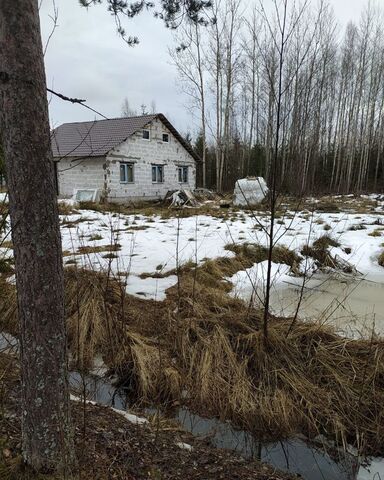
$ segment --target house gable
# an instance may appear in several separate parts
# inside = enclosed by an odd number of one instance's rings
[[[150,140],[143,139],[142,130],[138,131],[119,145],[111,150],[107,156],[107,161],[109,173],[108,190],[108,198],[118,201],[127,196],[138,198],[157,198],[164,197],[168,190],[181,188],[195,189],[196,165],[195,159],[180,141],[160,118],[156,118],[144,127],[150,131]],[[122,164],[132,165],[133,175],[133,181],[122,183],[120,176],[120,169]],[[152,170],[153,166],[159,166],[164,178],[162,182],[153,181]],[[187,171],[187,181],[180,184],[178,167],[185,167]],[[163,142],[163,134],[168,135],[168,142]]]
[[[120,157],[126,155],[128,159],[137,160],[137,157],[132,156],[129,152],[131,147],[135,144],[145,150],[157,151],[160,155],[162,150],[174,153],[173,151],[176,144],[176,153],[183,157],[198,161],[200,160],[193,150],[175,129],[170,127],[171,124],[168,121],[164,122],[165,116],[159,115],[130,136],[110,150],[106,156],[111,157],[117,156]],[[149,131],[149,139],[143,138],[143,131]],[[164,134],[168,136],[168,141],[164,141],[163,136]]]

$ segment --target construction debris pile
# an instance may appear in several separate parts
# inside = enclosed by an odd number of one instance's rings
[[[199,188],[192,191],[187,189],[183,189],[168,191],[165,197],[165,203],[169,203],[169,207],[198,207],[205,203],[209,203],[213,202],[219,198],[218,195],[210,190],[203,188]]]

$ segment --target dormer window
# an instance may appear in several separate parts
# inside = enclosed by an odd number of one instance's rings
[[[150,139],[150,130],[146,129],[145,129],[143,130],[142,131],[142,138],[149,141]]]
[[[169,141],[169,134],[165,133],[163,133],[162,136],[162,141],[166,143],[170,142]]]

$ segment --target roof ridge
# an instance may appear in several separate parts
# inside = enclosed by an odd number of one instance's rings
[[[65,156],[70,154],[73,156],[94,156],[95,152],[101,153],[106,153],[130,137],[139,130],[144,128],[149,124],[158,119],[167,127],[185,149],[188,152],[193,156],[195,160],[201,161],[191,145],[187,143],[184,139],[168,119],[161,113],[154,114],[140,115],[128,117],[117,117],[113,119],[108,119],[80,122],[69,122],[61,125],[54,129],[52,133],[52,145],[54,156]]]
[[[155,118],[164,114],[158,113],[154,113],[156,114],[138,115],[122,117],[117,117],[109,118],[94,120],[89,120],[73,122],[66,122],[54,128],[53,130],[55,130],[65,125],[69,125],[82,124],[92,123],[105,122],[115,120],[136,119],[140,118],[151,117]]]

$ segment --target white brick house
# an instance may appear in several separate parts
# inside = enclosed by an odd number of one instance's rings
[[[88,122],[62,124],[52,132],[52,148],[57,174],[58,192],[61,197],[71,197],[77,189],[98,189],[104,199],[113,202],[122,202],[133,200],[150,200],[164,197],[168,191],[181,188],[194,190],[196,183],[196,163],[199,159],[188,144],[162,114]]]

